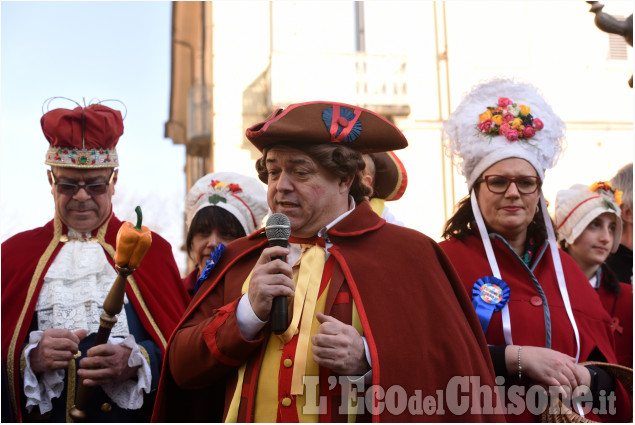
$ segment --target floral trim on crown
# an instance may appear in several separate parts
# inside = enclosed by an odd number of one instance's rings
[[[506,137],[508,141],[513,142],[519,139],[530,139],[534,137],[536,132],[544,129],[544,123],[538,118],[533,117],[530,113],[530,107],[525,105],[518,105],[514,103],[508,98],[503,97],[498,99],[498,106],[493,106],[487,107],[487,110],[479,116],[479,123],[477,127],[481,133],[488,135],[502,135]]]
[[[208,190],[207,194],[209,195],[208,200],[210,204],[215,205],[221,202],[227,203],[227,196],[237,193],[242,192],[242,188],[237,184],[233,183],[227,183],[217,180],[212,180],[209,186],[212,190]],[[200,194],[199,199],[204,195],[206,194]]]
[[[599,190],[603,191],[605,195],[608,195],[610,201],[614,201],[617,206],[621,206],[623,192],[615,189],[609,182],[603,181],[597,181],[589,187],[590,191],[595,192]],[[605,205],[609,209],[615,209],[610,203],[605,201]]]
[[[119,166],[117,153],[114,148],[106,149],[97,149],[95,148],[87,149],[51,147],[47,150],[45,164],[49,165],[67,167],[84,167],[88,168],[103,167],[115,167]]]

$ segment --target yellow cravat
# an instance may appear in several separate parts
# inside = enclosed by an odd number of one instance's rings
[[[302,244],[303,250],[299,260],[300,266],[296,283],[291,324],[284,333],[278,336],[284,344],[288,343],[294,336],[301,318],[306,318],[301,323],[295,355],[291,391],[291,395],[299,395],[304,393],[303,377],[305,373],[307,356],[311,333],[311,326],[314,315],[325,262],[325,249],[318,245]]]
[[[288,343],[295,334],[302,317],[306,317],[300,327],[294,360],[294,368],[292,378],[291,395],[301,395],[304,391],[303,377],[305,373],[312,326],[324,267],[326,259],[326,252],[322,246],[315,244],[302,244],[302,253],[298,261],[300,270],[294,276],[295,291],[291,323],[284,333],[277,336],[283,344]],[[237,418],[245,370],[245,364],[238,371],[238,384],[227,415],[226,422],[236,422]],[[268,367],[278,368],[280,360],[277,358],[276,364],[269,364],[266,353],[260,373]],[[251,272],[242,286],[242,294],[247,293],[251,276]],[[275,390],[277,395],[277,384]]]

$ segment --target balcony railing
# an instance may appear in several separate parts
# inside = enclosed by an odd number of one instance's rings
[[[366,107],[384,115],[408,115],[410,111],[406,76],[407,64],[406,55],[386,55],[359,53],[347,54],[325,53],[297,53],[273,52],[267,77],[268,85],[267,107],[273,109],[294,103],[317,100],[329,100],[353,104]]]

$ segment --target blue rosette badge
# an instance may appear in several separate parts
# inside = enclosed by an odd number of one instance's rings
[[[489,323],[494,312],[499,311],[506,305],[510,297],[510,287],[502,280],[492,276],[486,276],[476,281],[472,289],[472,302],[484,333],[486,333]]]

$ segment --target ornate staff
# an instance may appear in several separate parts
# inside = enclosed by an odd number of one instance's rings
[[[126,283],[128,276],[132,274],[139,264],[152,243],[151,232],[146,226],[142,226],[142,214],[141,209],[138,205],[135,209],[137,216],[136,226],[126,221],[120,228],[116,238],[116,250],[114,258],[118,274],[103,304],[104,312],[100,317],[100,326],[93,345],[96,346],[107,343],[111,330],[118,320],[116,315],[120,313],[123,306]],[[86,418],[85,407],[93,392],[95,387],[87,387],[83,385],[83,378],[79,383],[77,392],[76,403],[69,412],[70,416],[75,420],[82,420]]]

